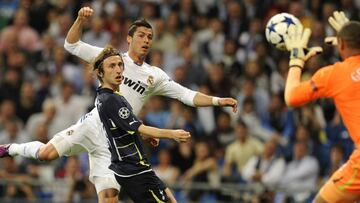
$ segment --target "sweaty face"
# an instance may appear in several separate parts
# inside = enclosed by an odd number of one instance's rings
[[[141,56],[143,56],[147,55],[151,47],[152,43],[153,36],[152,29],[144,27],[138,27],[132,37],[130,36],[128,36],[129,49],[131,49],[135,53]]]
[[[111,56],[107,58],[106,58],[103,63],[103,69],[104,71],[102,79],[103,81],[103,85],[105,86],[109,86],[115,88],[119,86],[122,83],[123,77],[122,75],[124,70],[124,66],[122,58],[119,56]]]

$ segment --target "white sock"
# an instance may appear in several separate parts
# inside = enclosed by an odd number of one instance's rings
[[[38,159],[37,155],[39,150],[41,146],[46,145],[41,142],[37,141],[33,141],[33,142],[24,143],[20,144],[16,144],[16,143],[10,145],[9,150],[9,155],[11,156],[15,156],[17,155],[28,158]]]

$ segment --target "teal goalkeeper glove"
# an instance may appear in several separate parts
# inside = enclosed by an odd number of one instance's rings
[[[322,48],[321,47],[317,47],[307,48],[307,46],[309,39],[311,35],[311,31],[308,27],[303,30],[302,24],[297,26],[293,26],[289,28],[288,33],[284,38],[285,42],[286,48],[291,52],[290,55],[289,67],[298,67],[302,69],[303,68],[306,61],[313,56],[318,54],[322,52]]]
[[[340,30],[345,24],[349,22],[349,19],[346,17],[344,12],[342,11],[334,11],[333,14],[333,16],[330,16],[328,19],[328,21],[332,28],[338,33]],[[336,36],[329,36],[331,37],[326,37],[324,41],[326,42],[324,43],[335,46],[338,44]]]

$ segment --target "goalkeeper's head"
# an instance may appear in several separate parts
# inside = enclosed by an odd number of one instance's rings
[[[354,21],[350,21],[344,25],[338,33],[337,38],[338,36],[338,48],[342,57],[345,58],[351,56],[360,54],[360,22]]]

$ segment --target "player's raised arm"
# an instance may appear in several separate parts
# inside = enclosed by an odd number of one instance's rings
[[[81,38],[83,26],[84,22],[89,19],[92,15],[93,14],[93,10],[89,7],[84,7],[79,10],[78,15],[78,16],[68,32],[65,41],[64,48],[69,52],[90,63],[98,56],[103,49],[103,48],[98,47],[85,43],[80,40]]]
[[[307,94],[304,93],[300,87],[301,81],[301,74],[304,67],[306,61],[313,56],[322,52],[322,47],[316,47],[308,48],[307,45],[311,35],[311,30],[307,28],[303,29],[302,25],[298,26],[289,28],[288,33],[284,40],[287,48],[290,52],[289,70],[286,82],[285,89],[285,101],[288,106],[296,106],[304,104],[310,100]]]

